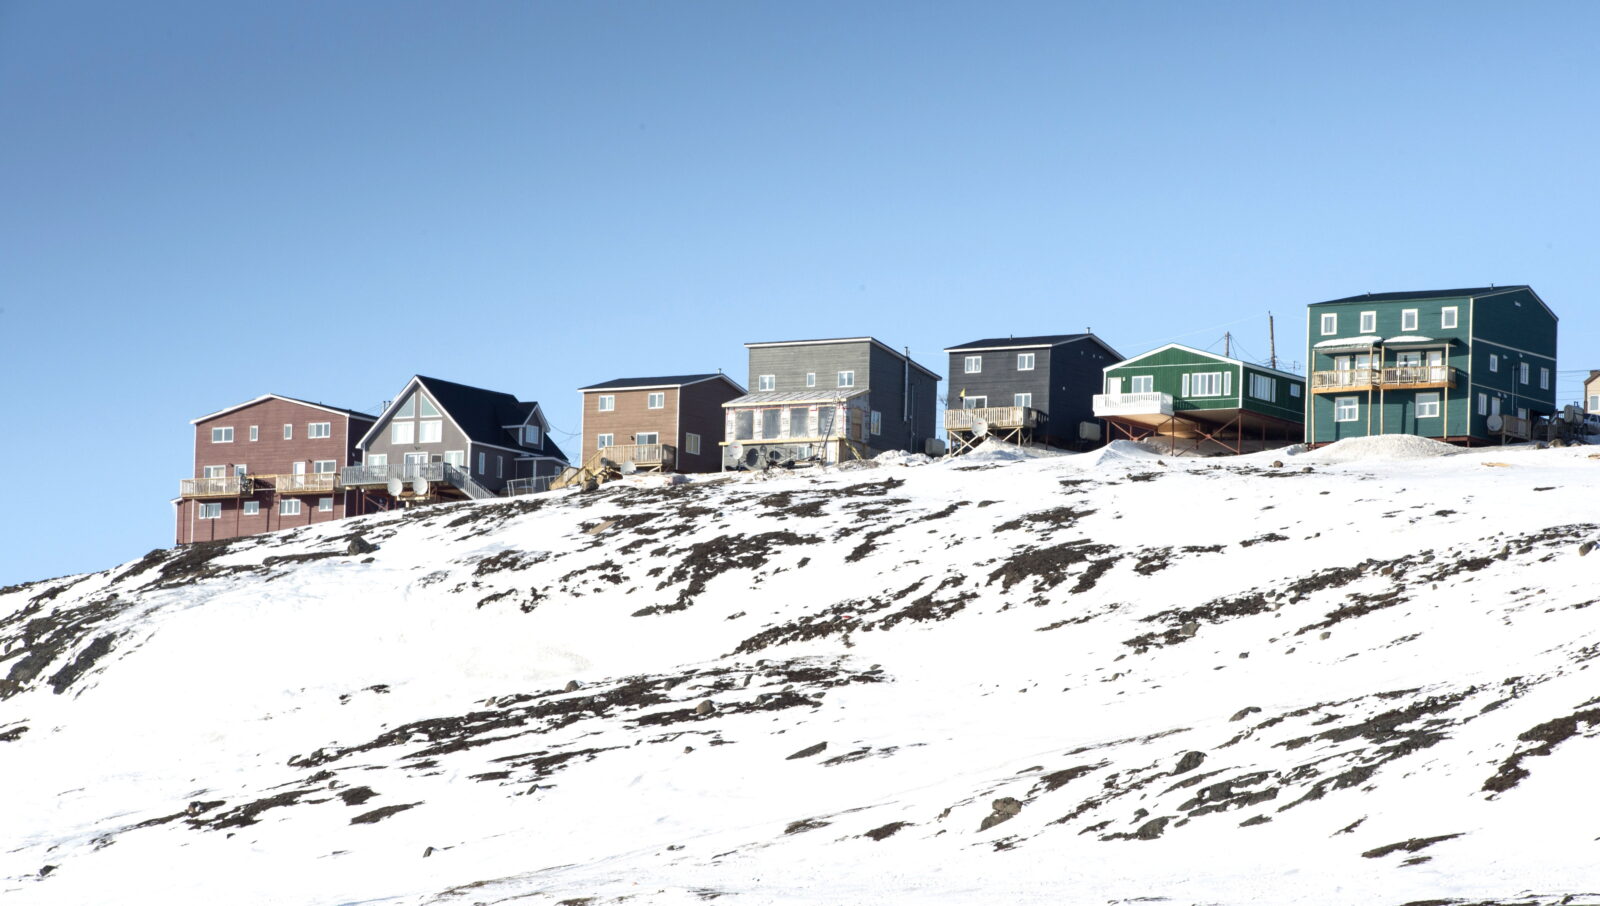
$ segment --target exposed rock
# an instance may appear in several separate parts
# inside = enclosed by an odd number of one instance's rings
[[[984,819],[979,828],[980,832],[987,830],[994,826],[1009,820],[1019,814],[1023,805],[1021,801],[1013,797],[1004,797],[993,801],[992,806],[992,813]]]
[[[568,693],[579,691],[580,685],[576,680],[571,680],[564,686],[564,691]]]
[[[1230,722],[1235,722],[1243,719],[1253,713],[1261,713],[1261,708],[1254,706],[1249,706],[1237,712],[1230,718]]]
[[[716,705],[709,699],[701,701],[694,709],[696,716],[704,716],[712,714],[716,709]]]
[[[358,534],[351,536],[347,545],[346,554],[353,556],[357,556],[371,553],[377,550],[376,546],[366,540],[365,536]]]
[[[1181,774],[1198,768],[1205,760],[1205,753],[1198,751],[1190,751],[1181,758],[1173,774]]]
[[[824,741],[798,751],[786,757],[786,760],[794,760],[807,758],[820,753],[826,750],[828,743]]]

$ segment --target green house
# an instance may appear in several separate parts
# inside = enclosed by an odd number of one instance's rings
[[[1297,443],[1303,438],[1304,379],[1291,373],[1177,344],[1170,344],[1104,368],[1103,392],[1094,398],[1094,414],[1108,423],[1110,439],[1166,439],[1175,454],[1181,449],[1199,453],[1237,453]]]
[[[1531,439],[1539,421],[1557,412],[1555,392],[1557,317],[1528,285],[1370,294],[1308,305],[1307,359],[1311,372],[1311,401],[1306,420],[1306,442],[1319,445],[1350,437],[1386,434],[1419,435],[1467,445]]]

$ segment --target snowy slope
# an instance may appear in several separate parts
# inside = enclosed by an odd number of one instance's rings
[[[640,477],[593,492],[443,506],[153,555],[109,571],[0,590],[0,895],[6,903],[885,903],[1600,903],[1600,682],[1588,670],[1600,651],[1596,497],[1600,466],[1584,449],[1471,451],[1379,441],[1306,453],[1175,461],[1124,443],[1084,456],[1026,457],[1004,449],[931,465],[917,458],[829,472],[670,484]],[[377,550],[348,553],[357,534]]]

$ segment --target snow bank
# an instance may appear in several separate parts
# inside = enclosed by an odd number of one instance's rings
[[[905,466],[919,466],[931,463],[932,459],[924,454],[894,450],[877,455],[873,460],[882,465]]]
[[[998,462],[1013,462],[1030,460],[1056,458],[1069,455],[1052,449],[1041,447],[1024,447],[991,438],[986,440],[974,451],[961,456],[956,460],[963,463]]]
[[[1459,448],[1428,438],[1409,435],[1382,435],[1346,439],[1307,453],[1299,454],[1302,460],[1331,464],[1384,460],[1411,460],[1453,455],[1460,452]]]

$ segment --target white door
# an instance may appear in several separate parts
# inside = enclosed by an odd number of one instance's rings
[[[292,473],[297,476],[306,474],[306,461],[295,461],[292,466]]]
[[[1122,385],[1123,381],[1121,377],[1107,379],[1106,393],[1109,395],[1120,395],[1122,392]]]

